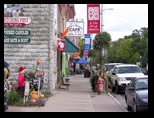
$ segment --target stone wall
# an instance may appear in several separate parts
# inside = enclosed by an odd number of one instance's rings
[[[31,30],[31,34],[32,35],[28,36],[31,40],[32,41],[28,44],[5,44],[4,47],[4,59],[9,62],[11,70],[11,75],[10,79],[17,79],[18,69],[21,65],[25,66],[27,71],[28,71],[32,70],[33,64],[35,64],[38,58],[42,60],[44,65],[45,71],[45,76],[46,82],[44,85],[44,90],[46,90],[49,92],[53,92],[55,89],[55,80],[57,77],[57,73],[56,75],[57,70],[54,68],[56,68],[57,60],[57,50],[54,49],[55,46],[57,39],[54,32],[53,14],[54,12],[54,4],[24,4],[23,12],[24,16],[30,17],[31,19],[31,23],[23,27],[11,28],[14,29],[18,29]]]

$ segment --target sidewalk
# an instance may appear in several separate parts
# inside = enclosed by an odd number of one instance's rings
[[[83,76],[85,75],[78,74],[74,76],[70,76],[70,86],[69,90],[64,89],[66,88],[59,89],[59,90],[55,92],[54,96],[50,97],[47,101],[44,107],[11,107],[10,105],[9,110],[5,111],[7,112],[126,112],[128,111],[121,107],[116,100],[109,94],[104,93],[100,95],[99,95],[96,93],[92,92],[90,84],[89,78],[84,78]]]

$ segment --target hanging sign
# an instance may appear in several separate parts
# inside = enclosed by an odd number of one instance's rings
[[[80,22],[82,21],[78,22],[72,21],[73,22],[68,21],[70,22],[66,22],[66,27],[70,27],[68,32],[67,35],[68,36],[83,36],[84,34],[84,22]]]
[[[100,4],[87,4],[87,33],[92,34],[96,34],[100,32]]]
[[[29,31],[31,30],[4,30],[4,36],[29,36],[31,32]]]
[[[4,40],[4,44],[26,44],[30,43],[30,38],[26,38],[28,37],[24,38],[12,38],[14,37],[10,38],[6,38],[5,36]]]
[[[64,40],[57,40],[58,42],[57,49],[60,51],[64,51],[65,49],[65,45],[66,45]]]

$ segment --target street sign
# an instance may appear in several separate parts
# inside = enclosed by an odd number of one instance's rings
[[[15,23],[20,24],[18,23],[30,24],[31,22],[31,18],[29,17],[4,17],[4,23]]]
[[[84,56],[88,56],[88,50],[84,50]]]
[[[4,36],[29,36],[31,32],[29,31],[31,30],[4,30]]]
[[[87,38],[91,38],[90,35],[91,34],[84,34],[84,37]]]
[[[90,50],[91,49],[91,45],[89,44],[84,44],[84,50]]]
[[[4,40],[4,44],[26,44],[30,43],[30,38],[25,37],[27,38],[12,38],[14,37],[10,38],[11,37],[7,38],[5,36]]]

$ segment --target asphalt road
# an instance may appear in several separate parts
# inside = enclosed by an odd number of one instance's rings
[[[126,105],[125,98],[124,97],[124,93],[116,94],[116,93],[111,91],[111,89],[109,89],[110,94],[121,104],[121,106],[127,110]]]

